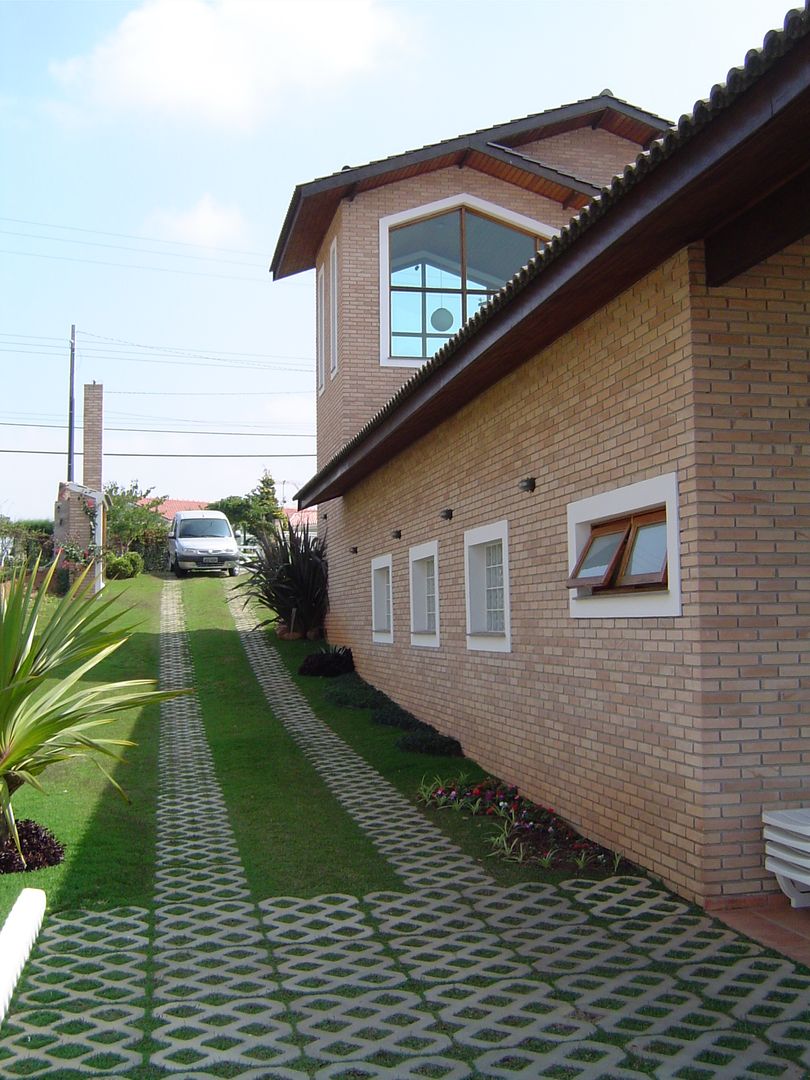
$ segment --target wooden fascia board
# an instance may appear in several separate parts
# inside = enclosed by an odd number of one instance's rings
[[[529,174],[549,181],[573,193],[583,194],[591,198],[598,194],[600,189],[598,186],[547,166],[523,154],[517,149],[509,147],[502,147],[492,143],[478,148],[478,152],[491,157],[495,160],[500,161],[525,170]]]
[[[526,132],[561,122],[587,117],[610,109],[653,127],[660,127],[660,135],[669,129],[668,123],[633,107],[607,97],[599,97],[544,113],[452,139],[361,166],[355,167],[296,187],[294,195],[285,218],[270,268],[276,280],[312,267],[285,269],[284,265],[292,236],[299,218],[303,202],[334,190],[338,202],[353,185],[360,186],[366,181],[396,172],[402,168],[427,162],[437,157],[477,150],[485,152],[489,142],[503,142],[505,146]],[[590,195],[591,191],[582,190],[582,194]]]
[[[707,283],[710,287],[721,286],[741,273],[797,240],[810,233],[810,168],[800,174],[706,238],[706,261]]]

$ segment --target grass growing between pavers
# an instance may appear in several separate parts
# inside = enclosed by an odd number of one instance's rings
[[[466,854],[475,860],[499,884],[505,886],[527,881],[539,881],[555,884],[572,877],[571,872],[543,868],[536,864],[512,862],[493,854],[493,839],[499,831],[498,821],[482,817],[472,817],[449,808],[439,810],[427,808],[417,802],[417,794],[423,778],[445,780],[463,775],[471,782],[482,781],[488,774],[472,759],[431,755],[401,750],[396,744],[403,734],[400,730],[373,723],[370,709],[359,709],[334,705],[330,699],[330,690],[339,680],[298,675],[298,669],[305,656],[320,647],[316,642],[279,640],[272,631],[268,631],[268,640],[277,650],[294,681],[321,720],[374,767],[400,792],[413,802],[429,821],[436,825]],[[577,877],[586,879],[600,876],[586,867]]]
[[[183,596],[196,689],[208,740],[249,885],[255,900],[283,894],[306,898],[332,892],[361,896],[374,891],[403,889],[403,882],[333,795],[282,725],[275,720],[255,679],[224,600],[223,580],[196,576],[183,582]]]
[[[126,763],[104,762],[131,799],[125,802],[88,758],[56,764],[42,774],[41,781],[48,794],[39,793],[27,784],[16,793],[13,804],[17,819],[31,818],[49,829],[65,847],[65,858],[59,865],[31,872],[0,875],[0,922],[4,919],[23,887],[45,889],[49,911],[72,908],[97,909],[121,905],[147,906],[153,899],[159,710],[157,706],[124,714],[109,729],[114,736],[132,739],[138,745],[125,749]],[[159,611],[161,580],[143,575],[133,581],[109,582],[104,594],[121,596],[121,610],[136,608],[122,616],[124,625],[137,627],[128,641],[94,670],[87,682],[158,677],[159,656]]]

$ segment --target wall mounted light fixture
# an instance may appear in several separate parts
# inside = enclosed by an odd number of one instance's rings
[[[350,546],[349,550],[351,554],[357,554],[358,552],[358,547],[356,546]]]
[[[451,520],[453,517],[453,510],[450,508],[445,508],[440,511],[440,518],[447,520]]]
[[[402,532],[399,528],[392,531],[391,535],[393,539],[400,539],[402,536]]]
[[[519,490],[525,492],[534,492],[536,488],[536,477],[527,477],[520,480],[518,484]]]

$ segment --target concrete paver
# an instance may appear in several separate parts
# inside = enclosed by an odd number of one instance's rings
[[[364,896],[270,897],[255,905],[247,888],[196,702],[186,697],[165,704],[162,711],[155,909],[51,915],[31,959],[0,1041],[0,1072],[3,1076],[236,1077],[242,1080],[324,1080],[578,1077],[622,1080],[650,1076],[795,1078],[810,1075],[810,978],[800,969],[714,922],[651,881],[637,877],[500,887],[312,713],[262,632],[254,630],[239,601],[231,599],[231,610],[251,664],[273,712],[267,723],[280,722],[403,880],[403,890]],[[189,685],[191,672],[179,581],[164,586],[161,676],[164,685]]]

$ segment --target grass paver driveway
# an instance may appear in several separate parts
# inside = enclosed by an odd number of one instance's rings
[[[50,911],[0,1038],[0,1075],[11,1077],[215,1077],[359,1080],[366,1078],[457,1078],[810,1077],[810,973],[784,958],[742,938],[642,875],[551,883],[522,868],[508,878],[455,842],[442,826],[466,823],[419,809],[383,747],[376,762],[365,716],[355,714],[353,736],[319,718],[318,691],[299,690],[280,652],[220,580],[163,581],[159,669],[164,686],[196,684],[199,694],[162,705],[150,854],[136,846],[153,900],[129,903],[119,887],[110,908]]]

